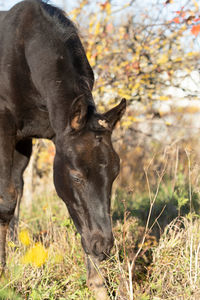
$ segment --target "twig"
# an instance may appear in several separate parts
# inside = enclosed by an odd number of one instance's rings
[[[186,148],[185,151],[185,152],[187,156],[188,162],[188,173],[189,173],[188,175],[189,179],[188,177],[189,183],[189,192],[190,208],[190,213],[192,213],[192,196],[191,181],[191,167],[190,154],[187,150]]]
[[[147,235],[149,231],[149,227],[150,219],[152,214],[152,210],[156,200],[159,190],[161,182],[165,173],[166,168],[167,164],[168,161],[166,159],[166,161],[161,174],[159,177],[159,178],[156,191],[154,196],[152,200],[152,198],[150,186],[148,176],[148,170],[153,160],[154,159],[152,159],[147,168],[146,170],[145,168],[145,174],[147,182],[149,194],[150,202],[150,207],[146,223],[145,230],[144,234],[143,235],[142,241],[139,248],[134,257],[131,263],[129,262],[128,261],[129,279],[129,290],[130,297],[134,296],[133,295],[132,288],[132,273],[135,266],[135,263],[137,258],[141,252]],[[164,209],[163,209],[158,217],[161,215]],[[132,300],[133,298],[129,298]]]
[[[178,167],[179,157],[179,148],[177,145],[176,150],[176,159],[175,164],[174,177],[172,187],[173,194],[174,192],[176,182],[177,174]]]
[[[164,211],[166,207],[166,206],[165,204],[161,211],[159,215],[158,215],[153,223],[149,229],[149,233],[157,222],[158,224],[158,219],[160,218]],[[160,227],[159,226],[159,228],[160,228]]]

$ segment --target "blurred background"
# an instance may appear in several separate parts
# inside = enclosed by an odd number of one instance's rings
[[[113,187],[112,206],[113,221],[116,237],[119,237],[119,227],[126,225],[123,229],[123,251],[132,257],[137,252],[139,242],[147,224],[149,237],[146,235],[147,244],[140,253],[143,260],[138,265],[148,266],[149,256],[144,257],[153,243],[157,244],[166,226],[175,218],[192,214],[196,216],[200,215],[200,50],[200,2],[193,0],[143,0],[114,0],[94,1],[90,0],[74,1],[49,1],[49,3],[61,7],[76,24],[89,61],[95,73],[95,83],[93,95],[99,111],[103,112],[117,104],[122,98],[126,98],[128,102],[127,112],[113,134],[113,140],[114,146],[121,159],[121,172]],[[24,176],[25,188],[22,204],[26,212],[34,207],[34,198],[39,199],[43,196],[55,195],[52,178],[52,167],[55,151],[53,144],[46,140],[34,140],[34,148],[32,158]],[[171,289],[171,296],[163,295],[156,299],[199,299],[199,290],[194,298],[177,296],[173,298],[174,289]],[[19,1],[0,0],[0,8],[5,11]],[[133,278],[143,279],[144,269]],[[128,295],[118,299],[128,299]],[[194,290],[198,287],[194,285]]]

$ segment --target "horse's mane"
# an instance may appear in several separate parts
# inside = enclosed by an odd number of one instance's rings
[[[47,18],[50,17],[51,21],[55,22],[56,25],[60,32],[65,32],[65,34],[70,35],[71,33],[78,34],[78,30],[75,24],[70,19],[67,15],[65,11],[53,5],[48,3],[50,1],[48,0],[25,0],[28,1],[33,2],[37,2],[41,7],[43,11]],[[67,36],[64,37],[67,39]]]
[[[60,25],[64,25],[71,27],[76,31],[77,31],[77,29],[75,25],[68,17],[65,11],[53,5],[51,5],[47,3],[49,1],[39,0],[40,3],[44,10],[52,17],[60,23]]]
[[[79,83],[76,87],[79,93],[80,92],[91,94],[92,86],[93,88],[94,76],[92,71],[86,63],[86,69],[83,70],[88,72],[87,77],[84,72],[82,75],[81,65],[84,64],[85,60],[84,56],[81,55],[84,51],[80,42],[78,30],[74,23],[70,20],[66,13],[61,9],[53,5],[48,4],[46,0],[27,0],[25,1],[37,2],[42,9],[44,15],[48,20],[56,25],[57,31],[61,39],[64,43],[70,40],[71,42],[71,49],[73,49],[73,55],[76,56],[76,61],[80,62],[79,73],[80,77],[79,78]]]

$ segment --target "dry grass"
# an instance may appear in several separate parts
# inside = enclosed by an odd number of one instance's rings
[[[152,273],[150,278],[151,294],[158,299],[200,299],[200,252],[199,254],[200,246],[200,218],[189,216],[186,218],[178,218],[168,225],[158,245],[155,249],[153,256],[153,262]]]
[[[8,254],[7,261],[7,277],[1,282],[0,293],[0,300],[7,299],[7,300],[20,299],[38,300],[87,299],[94,299],[86,285],[86,278],[85,259],[80,240],[80,235],[77,233],[71,220],[67,215],[66,209],[62,202],[55,197],[44,197],[36,199],[31,214],[27,215],[22,206],[21,219],[19,228],[20,234],[20,240],[16,245],[11,242],[8,236],[7,250]],[[133,258],[138,248],[139,244],[144,228],[138,226],[138,221],[134,218],[129,218],[123,223],[118,222],[114,228],[114,234],[116,238],[115,244],[110,259],[105,262],[102,266],[107,275],[107,286],[111,299],[125,300],[130,298],[130,292],[128,268],[128,261]],[[155,239],[149,236],[148,241],[144,246],[144,250],[140,257],[141,261],[136,262],[135,274],[134,279],[141,282],[145,279],[144,267],[149,259],[148,255],[149,247],[154,244]]]
[[[8,241],[8,269],[11,277],[3,283],[0,289],[0,299],[14,299],[14,297],[9,295],[8,287],[15,291],[15,296],[20,295],[22,299],[31,299],[36,300],[43,299],[93,299],[86,286],[86,274],[84,262],[84,254],[81,247],[80,241],[80,237],[74,229],[72,222],[67,215],[65,207],[61,201],[52,197],[41,199],[37,199],[33,209],[31,215],[27,216],[25,211],[22,210],[22,216],[23,222],[21,221],[19,230],[28,231],[30,236],[30,245],[24,245],[23,240],[16,245]],[[44,258],[42,265],[35,263],[30,259],[24,260],[24,255],[36,246],[39,242],[41,246],[35,254],[37,256],[44,256],[43,249],[48,252],[48,256]],[[8,294],[7,298],[1,298],[5,290],[7,290]],[[60,212],[57,214],[58,209]]]
[[[107,275],[107,287],[112,300],[160,300],[168,299],[193,300],[200,299],[200,218],[196,216],[179,217],[167,226],[159,242],[148,231],[149,224],[145,227],[139,225],[139,220],[128,215],[125,208],[124,220],[118,221],[114,225],[115,244],[110,258],[102,266]],[[15,245],[8,238],[7,249],[8,255],[7,259],[8,269],[6,278],[0,282],[0,300],[68,300],[83,299],[93,300],[94,298],[86,286],[86,278],[85,259],[80,241],[80,237],[67,213],[65,206],[62,201],[51,195],[36,198],[32,210],[28,214],[22,204],[21,219],[19,229],[20,233],[20,241]],[[149,190],[150,198],[150,204],[158,201],[156,192],[154,197]],[[158,189],[162,178],[159,174]]]

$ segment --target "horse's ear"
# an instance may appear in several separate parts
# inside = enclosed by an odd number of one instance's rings
[[[104,114],[105,117],[108,122],[110,128],[113,130],[117,122],[120,120],[124,113],[126,109],[126,99],[123,98],[120,103],[115,107],[110,110]]]
[[[80,130],[85,126],[87,119],[88,104],[86,103],[85,99],[86,98],[82,95],[76,98],[75,98],[71,106],[69,119],[70,121],[70,125],[71,129],[76,130]]]

